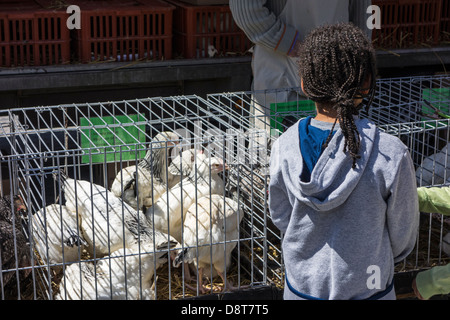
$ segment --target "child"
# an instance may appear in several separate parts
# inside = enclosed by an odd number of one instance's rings
[[[413,283],[413,288],[416,295],[419,299],[426,300],[437,294],[450,294],[450,264],[442,266],[437,266],[425,271],[418,273]],[[418,188],[419,204],[419,211],[427,213],[438,213],[450,216],[450,187],[433,187],[429,188],[423,187]]]
[[[418,226],[419,216],[414,167],[406,146],[397,138],[380,132],[372,122],[355,117],[362,106],[363,96],[373,93],[375,78],[375,56],[371,43],[359,28],[347,23],[316,28],[308,35],[301,47],[299,64],[303,90],[308,97],[316,103],[317,115],[314,119],[308,117],[289,128],[274,144],[271,155],[269,194],[269,207],[272,220],[284,235],[282,246],[286,271],[284,299],[396,299],[393,287],[394,264],[405,258],[414,247]]]

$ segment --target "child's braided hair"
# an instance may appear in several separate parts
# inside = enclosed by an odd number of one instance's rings
[[[337,117],[335,123],[338,119],[345,138],[344,152],[348,151],[353,160],[353,168],[356,168],[356,161],[359,157],[360,136],[353,117],[359,113],[361,105],[354,106],[354,98],[364,98],[363,92],[369,88],[368,100],[365,107],[369,107],[372,102],[375,84],[376,71],[375,53],[371,43],[362,30],[350,23],[340,23],[340,24],[324,26],[314,29],[305,39],[300,49],[299,56],[299,74],[302,79],[304,92],[309,99],[325,106],[330,106],[336,110]],[[363,87],[369,78],[370,85],[367,89]],[[324,146],[326,146],[331,138],[331,133]]]

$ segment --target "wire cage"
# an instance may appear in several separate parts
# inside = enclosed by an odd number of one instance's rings
[[[5,193],[22,196],[28,211],[23,230],[30,244],[30,268],[3,269],[1,274],[16,270],[32,272],[27,278],[32,283],[26,288],[18,286],[12,296],[36,299],[175,299],[220,291],[229,283],[238,288],[257,287],[267,283],[266,265],[267,257],[265,197],[258,198],[251,189],[266,190],[265,178],[257,180],[253,168],[263,161],[250,156],[262,148],[253,140],[247,121],[234,121],[226,114],[217,115],[208,111],[209,102],[197,96],[184,96],[115,102],[52,106],[9,110],[3,113],[2,142]],[[168,182],[169,173],[177,182],[161,190],[162,180]],[[115,180],[119,180],[119,196],[112,192]],[[145,169],[166,174],[147,176]],[[160,133],[176,133],[158,141]],[[126,179],[129,172],[133,179],[132,188]],[[9,293],[3,290],[1,298],[8,298]],[[201,268],[205,279],[197,279]],[[141,183],[152,186],[143,191]],[[253,214],[257,205],[260,215]],[[133,197],[137,202],[128,202]],[[67,226],[69,220],[75,224]]]
[[[416,169],[417,186],[432,187],[448,187],[450,184],[450,168],[448,146],[450,139],[449,130],[450,122],[449,118],[441,120],[428,120],[416,122],[380,125],[380,129],[401,139],[409,149]],[[421,213],[420,220],[419,233],[415,248],[407,258],[401,264],[397,265],[397,271],[410,271],[423,269],[436,265],[445,264],[450,262],[450,258],[448,255],[449,249],[450,219],[440,214],[434,213]]]
[[[12,232],[18,240],[22,233],[28,242],[29,264],[20,264],[18,242],[12,250],[14,264],[2,268],[2,299],[171,299],[196,298],[223,290],[228,281],[239,289],[255,289],[270,286],[282,288],[284,284],[284,269],[281,251],[281,235],[272,223],[267,205],[269,176],[268,167],[272,142],[289,126],[299,119],[315,113],[314,105],[304,99],[298,88],[260,92],[239,92],[211,94],[204,98],[197,96],[160,97],[123,101],[64,105],[5,110],[0,115],[0,137],[2,196],[19,195],[28,211],[26,215],[12,219],[19,228]],[[443,186],[449,184],[450,173],[448,161],[449,119],[442,116],[448,115],[450,76],[431,76],[409,78],[379,79],[372,107],[361,112],[378,125],[381,130],[398,137],[408,146],[416,168],[417,184],[421,186]],[[448,218],[437,214],[422,214],[416,248],[396,269],[397,273],[415,271],[450,261],[443,250],[450,227]],[[270,116],[266,117],[262,112],[261,101],[270,102]],[[178,221],[171,214],[173,201],[179,201]],[[205,158],[210,168],[203,172],[199,166]],[[171,190],[177,185],[180,198],[172,198]],[[149,196],[140,185],[151,185]],[[176,183],[169,188],[169,171]],[[150,179],[144,174],[148,164],[151,168]],[[16,276],[6,284],[6,275],[12,273]],[[118,180],[119,196],[113,192],[115,184]],[[72,228],[65,225],[70,220],[76,220]],[[198,280],[198,273],[203,273],[204,280]],[[15,201],[9,208],[17,211]],[[221,216],[223,228],[217,228]]]
[[[374,122],[381,130],[398,137],[408,147],[416,169],[417,185],[426,187],[435,186],[448,186],[450,182],[450,154],[448,150],[449,139],[450,77],[446,75],[425,76],[378,79],[375,93],[371,108],[362,110],[360,116],[365,117]],[[219,114],[225,111],[236,119],[247,118],[252,123],[259,123],[259,127],[271,132],[268,147],[269,154],[271,143],[290,126],[302,118],[315,115],[314,104],[303,96],[299,87],[279,90],[269,90],[262,92],[237,92],[208,95],[208,100],[217,106],[214,113]],[[396,266],[396,272],[412,272],[449,261],[449,257],[443,252],[443,247],[448,244],[448,236],[444,237],[450,232],[450,219],[438,214],[421,214],[420,232],[415,249],[402,263]],[[271,255],[269,250],[268,259],[277,266],[270,271],[270,262],[268,266],[268,274],[276,274],[276,278],[282,283],[283,273],[276,273],[284,269],[279,246],[281,238],[276,228],[268,222],[267,241],[268,246],[276,248],[276,254]],[[265,118],[264,113],[263,108],[270,108],[270,116]]]

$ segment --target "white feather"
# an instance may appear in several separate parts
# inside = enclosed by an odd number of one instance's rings
[[[156,270],[167,261],[167,254],[162,251],[158,252],[153,251],[153,245],[141,243],[140,249],[136,242],[129,248],[119,249],[111,254],[110,259],[106,257],[95,263],[91,261],[83,261],[80,263],[75,263],[67,267],[60,284],[60,291],[55,298],[58,300],[138,300],[155,300],[155,295],[152,280]],[[160,248],[164,250],[164,246]]]
[[[33,233],[33,238],[35,243],[35,247],[43,261],[50,264],[57,264],[77,261],[81,259],[81,254],[86,244],[83,238],[80,227],[81,223],[81,217],[74,212],[69,211],[64,205],[53,204],[39,210],[31,217]]]
[[[137,238],[156,239],[157,243],[161,241],[167,241],[167,237],[152,228],[150,223],[140,210],[136,210],[120,199],[116,197],[104,187],[82,180],[76,180],[68,178],[64,178],[64,193],[66,200],[66,205],[68,209],[78,213],[81,217],[83,234],[85,239],[89,245],[88,249],[90,254],[100,257],[135,242]]]
[[[211,58],[215,56],[217,53],[218,55],[218,50],[212,45],[208,45],[208,57]]]
[[[112,183],[111,190],[115,196],[121,198],[134,209],[141,208],[151,195],[151,191],[150,187],[152,183],[151,172],[148,168],[143,168],[136,165],[132,165],[124,168],[119,172]],[[136,184],[137,186],[138,194],[136,194]],[[155,183],[155,185],[161,185],[156,183]],[[139,200],[139,206],[138,203],[138,198]]]
[[[212,264],[215,271],[222,275],[226,269],[227,270],[230,264],[232,250],[236,247],[239,236],[239,225],[243,217],[243,211],[238,202],[230,198],[215,194],[200,198],[197,203],[192,204],[186,214],[184,222],[184,246],[189,249],[179,255],[179,260],[175,259],[174,266],[176,267],[181,263],[181,259],[188,263],[192,263],[200,268],[207,269]]]
[[[163,194],[153,206],[147,209],[146,214],[147,218],[152,221],[157,229],[174,237],[177,241],[181,242],[182,230],[182,223],[184,215],[190,206],[198,199],[204,196],[212,194],[224,194],[224,184],[218,173],[224,169],[223,161],[215,157],[209,158],[204,154],[191,149],[183,152],[181,157],[173,159],[172,166],[176,166],[180,164],[187,176],[183,176],[182,180],[167,192]],[[186,159],[190,164],[190,170],[186,166]]]
[[[436,153],[424,159],[420,167],[416,169],[417,186],[429,186],[434,185],[443,184],[445,180],[444,179],[450,178],[450,148],[449,150],[450,142],[443,149]]]
[[[170,149],[176,145],[179,138],[177,134],[169,131],[165,131],[157,134],[153,140],[152,147],[147,153],[145,157],[136,165],[129,166],[124,168],[118,172],[111,186],[111,190],[115,196],[121,198],[135,209],[150,206],[165,192],[171,187],[177,183],[181,179],[167,170]]]

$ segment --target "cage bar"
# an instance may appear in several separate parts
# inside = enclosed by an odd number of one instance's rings
[[[281,249],[281,235],[272,223],[267,205],[269,176],[268,167],[272,142],[287,128],[299,119],[315,113],[297,87],[284,90],[270,90],[263,92],[238,92],[211,94],[204,98],[194,95],[40,107],[5,110],[0,113],[0,135],[2,196],[19,194],[26,203],[28,214],[22,230],[30,243],[34,267],[15,266],[11,269],[2,269],[2,277],[12,270],[20,280],[12,287],[20,291],[19,297],[28,299],[73,299],[112,298],[135,299],[181,299],[219,292],[224,284],[211,263],[204,267],[206,291],[195,276],[199,271],[200,251],[209,260],[219,247],[219,256],[227,257],[227,247],[232,249],[230,266],[224,275],[240,288],[284,287],[284,268]],[[114,196],[99,187],[111,190],[115,178],[123,169],[131,168],[136,171],[137,184],[145,178],[140,164],[149,150],[165,154],[165,170],[194,147],[211,159],[220,158],[229,168],[218,173],[223,184],[218,196],[238,197],[237,211],[243,210],[243,217],[237,225],[237,235],[201,242],[198,234],[191,243],[183,242],[193,229],[195,233],[203,227],[200,221],[206,221],[205,225],[212,223],[212,219],[200,220],[201,210],[213,207],[212,194],[202,206],[200,199],[201,184],[194,185],[191,193],[195,199],[189,210],[196,223],[189,226],[182,225],[178,245],[158,245],[152,241],[132,249],[109,249],[106,254],[97,249],[82,247],[71,256],[69,250],[56,262],[46,258],[50,252],[49,231],[42,250],[37,244],[37,227],[50,231],[51,218],[61,217],[67,204],[67,195],[61,185],[64,171],[71,179],[90,182],[87,192],[90,198],[101,192],[108,203],[113,203]],[[435,111],[448,115],[450,78],[446,76],[427,76],[378,80],[373,105],[361,114],[377,124],[382,131],[400,138],[410,150],[419,186],[448,186],[450,172],[448,163],[449,119],[441,117]],[[420,232],[415,250],[396,269],[396,273],[411,272],[449,262],[442,249],[446,234],[450,231],[448,219],[436,214],[421,214]],[[103,234],[112,248],[113,234],[126,234],[126,227],[116,228],[113,210],[106,210],[106,218],[88,219],[89,227],[83,227],[82,202],[75,208],[82,225],[73,229],[71,243],[104,219],[106,233],[100,233],[91,240],[101,244]],[[190,271],[193,279],[188,280],[188,270],[182,262],[177,265],[170,258],[185,252],[195,252]],[[274,101],[270,117],[256,116],[252,110],[261,108],[254,97],[260,101]],[[87,283],[68,277],[73,270],[79,275],[91,272],[94,282]],[[156,139],[160,132],[176,132],[178,138],[161,142]],[[2,299],[19,296],[8,288],[2,291]],[[93,286],[100,296],[94,296],[86,290],[80,297],[81,288]],[[118,211],[123,220],[129,211],[123,203]],[[151,211],[152,233],[156,236],[155,211]],[[286,91],[294,92],[294,101],[288,101]],[[134,186],[137,203],[143,194]],[[160,266],[156,256],[170,259]],[[190,182],[199,181],[199,168]],[[111,291],[111,283],[117,284],[117,295]],[[23,278],[22,271],[31,270],[29,277]],[[130,212],[144,212],[139,205]],[[138,233],[137,239],[146,238],[146,233]],[[169,225],[167,231],[175,231],[176,225]],[[52,214],[50,205],[55,205],[57,210]],[[148,182],[155,189],[156,179]],[[259,121],[265,125],[264,129],[256,125]],[[214,232],[208,229],[209,240]],[[441,159],[432,155],[442,153]],[[96,204],[90,203],[91,212]],[[146,215],[137,214],[138,220]],[[189,198],[182,203],[188,206]],[[216,203],[225,204],[225,200]]]
[[[50,230],[50,205],[57,205],[56,216],[62,213],[67,196],[61,187],[62,179],[57,175],[64,170],[70,178],[110,189],[117,174],[123,169],[131,166],[136,168],[148,150],[168,149],[167,143],[162,146],[153,139],[161,131],[171,131],[177,133],[180,140],[177,151],[195,147],[207,155],[221,158],[228,164],[228,170],[223,172],[223,195],[229,195],[232,188],[241,190],[241,183],[252,183],[256,174],[249,167],[253,165],[248,157],[251,152],[238,153],[239,148],[256,148],[242,123],[230,123],[227,114],[214,114],[208,111],[209,102],[197,96],[178,97],[154,98],[113,102],[79,104],[13,109],[4,114],[5,123],[2,143],[7,152],[2,161],[10,170],[9,179],[14,182],[13,193],[21,195],[26,201],[29,214],[26,232],[35,254],[34,282],[39,275],[43,292],[38,293],[38,298],[46,299],[61,298],[71,298],[68,278],[61,276],[77,267],[71,265],[78,264],[84,274],[88,268],[92,272],[113,272],[104,270],[105,266],[117,267],[117,262],[134,255],[115,251],[106,256],[80,250],[77,261],[65,261],[53,262],[46,259],[46,250],[39,252],[35,234],[39,228]],[[236,284],[258,286],[267,282],[263,267],[266,263],[265,218],[253,214],[253,204],[259,201],[251,192],[241,191],[238,203],[243,216],[242,222],[238,224],[239,237],[219,240],[208,245],[212,251],[216,246],[233,247],[231,267],[224,273]],[[152,277],[159,280],[154,289],[157,299],[173,299],[201,293],[185,288],[185,270],[174,268],[170,262]],[[177,248],[153,249],[155,254],[167,252],[173,254],[191,247],[180,242]],[[210,278],[210,293],[217,289],[211,276],[216,274],[214,268],[206,268],[204,274]],[[146,298],[144,287],[141,294],[131,294],[127,298]],[[150,254],[148,250],[137,253],[142,260]],[[96,191],[94,187],[86,193],[94,196]],[[80,227],[74,236],[80,236],[84,229]],[[98,276],[99,285],[106,286]],[[195,251],[203,246],[194,246]],[[86,298],[93,297],[86,292]],[[76,215],[81,219],[79,211]],[[227,252],[223,249],[222,256]]]
[[[408,147],[416,170],[417,185],[426,187],[437,186],[446,186],[450,185],[449,154],[448,147],[449,141],[450,89],[450,77],[446,75],[435,75],[433,76],[424,76],[378,79],[373,102],[370,108],[361,111],[361,116],[373,121],[383,131],[396,136]],[[251,124],[258,120],[266,130],[271,132],[270,137],[272,141],[300,119],[308,116],[315,115],[315,110],[311,108],[301,93],[300,88],[290,88],[275,90],[267,90],[263,92],[237,92],[208,95],[208,99],[218,106],[215,112],[233,114],[236,122],[245,117]],[[403,264],[397,266],[396,272],[408,272],[448,262],[449,258],[441,251],[444,243],[443,237],[449,232],[449,220],[442,215],[434,214],[421,214],[421,228],[416,247]],[[262,114],[262,105],[266,101],[272,101],[270,117],[255,116],[251,110],[259,109]],[[277,234],[276,229],[271,229],[268,223],[268,234]],[[282,266],[282,261],[278,260],[278,266]],[[289,101],[287,97],[295,100]]]

